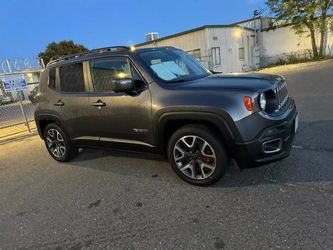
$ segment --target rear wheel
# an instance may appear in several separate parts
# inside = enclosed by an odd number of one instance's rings
[[[188,125],[177,130],[171,137],[168,144],[168,158],[175,173],[184,180],[194,185],[205,186],[211,185],[218,181],[225,173],[229,165],[229,157],[219,136],[207,127],[199,125]]]
[[[61,127],[54,123],[52,123],[47,125],[44,131],[44,139],[46,147],[51,156],[56,160],[62,162],[64,162],[68,161],[74,157],[78,152],[78,148],[71,145],[68,137],[64,131]]]

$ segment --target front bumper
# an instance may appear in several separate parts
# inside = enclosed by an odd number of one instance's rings
[[[234,157],[238,164],[241,168],[254,167],[264,165],[284,158],[288,156],[291,150],[295,135],[295,121],[298,114],[295,105],[287,117],[281,121],[277,120],[275,125],[267,127],[260,132],[253,140],[247,142],[241,143],[237,143],[236,146]],[[273,147],[267,147],[267,145],[271,145]]]

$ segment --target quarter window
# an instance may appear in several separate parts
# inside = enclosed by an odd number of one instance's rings
[[[66,92],[84,92],[85,90],[84,80],[83,71],[83,64],[81,63],[74,63],[76,64],[71,64],[60,67],[59,66],[60,86],[61,91]]]
[[[127,59],[123,58],[117,59],[102,59],[90,61],[90,67],[94,90],[96,92],[113,92],[112,84],[112,80],[122,78],[131,78],[131,72],[129,63]]]
[[[145,89],[146,88],[146,84],[145,82],[137,71],[137,69],[136,71],[132,65],[131,67],[132,79],[134,83],[136,90],[140,91],[141,90]]]
[[[49,82],[48,86],[53,89],[56,89],[56,68],[52,68],[51,70],[50,68],[49,75]]]

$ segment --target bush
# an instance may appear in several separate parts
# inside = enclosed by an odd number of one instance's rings
[[[309,50],[307,50],[303,52],[293,52],[289,54],[285,53],[279,56],[274,58],[270,58],[269,62],[267,65],[267,67],[279,66],[280,65],[294,64],[306,62],[317,61],[328,59],[332,58],[332,56],[324,56],[318,57],[320,56],[314,57],[312,56],[312,52]]]

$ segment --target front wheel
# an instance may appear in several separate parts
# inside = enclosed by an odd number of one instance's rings
[[[44,131],[44,139],[46,147],[51,156],[56,160],[62,162],[64,162],[68,161],[74,157],[78,152],[78,148],[72,146],[70,142],[68,137],[65,132],[61,127],[54,123],[49,123],[46,127]]]
[[[223,143],[218,134],[217,134],[208,127],[199,125],[188,125],[177,130],[171,137],[169,141],[167,151],[169,160],[173,169],[177,175],[187,182],[195,185],[206,186],[216,183],[225,173],[229,165],[229,157],[224,147]]]

